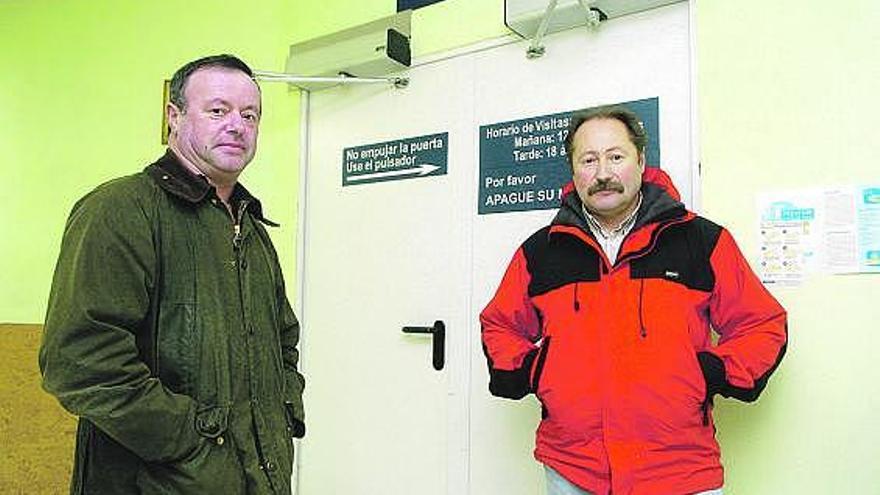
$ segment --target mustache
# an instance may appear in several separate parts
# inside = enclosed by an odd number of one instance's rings
[[[588,195],[592,195],[600,192],[607,191],[612,191],[620,193],[624,193],[624,188],[622,184],[608,180],[604,181],[600,181],[593,185],[588,188],[587,193]]]

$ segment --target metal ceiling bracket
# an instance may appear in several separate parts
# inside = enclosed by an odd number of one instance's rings
[[[526,57],[529,59],[534,59],[542,57],[547,50],[543,44],[543,39],[547,32],[552,15],[558,4],[558,0],[549,0],[548,4],[535,35],[526,51]],[[586,15],[586,24],[588,28],[595,29],[600,25],[601,21],[607,19],[600,10],[592,6],[595,0],[577,0]]]
[[[399,89],[407,87],[409,83],[409,78],[405,77],[360,77],[348,75],[342,73],[335,77],[313,76],[301,76],[293,74],[262,71],[254,71],[255,78],[262,81],[273,82],[282,82],[294,85],[301,89],[309,90],[308,85],[317,83],[345,85],[352,84],[389,84]]]
[[[548,28],[550,19],[557,5],[558,0],[550,0],[535,35],[530,44],[526,52],[526,57],[529,59],[541,58],[545,53],[545,48],[542,42]]]

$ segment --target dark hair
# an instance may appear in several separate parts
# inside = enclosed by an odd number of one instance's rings
[[[173,76],[170,83],[169,94],[169,101],[175,105],[181,112],[185,112],[186,102],[184,91],[187,81],[192,74],[201,69],[211,67],[221,67],[241,71],[249,77],[253,79],[254,75],[250,67],[240,59],[232,55],[225,54],[204,57],[190,62],[178,69]]]
[[[635,146],[639,154],[643,154],[649,137],[642,123],[634,112],[622,105],[607,105],[584,110],[576,111],[571,118],[568,134],[565,141],[565,147],[570,166],[572,164],[573,156],[574,135],[581,125],[590,120],[603,119],[611,119],[618,120],[626,126],[631,141]]]

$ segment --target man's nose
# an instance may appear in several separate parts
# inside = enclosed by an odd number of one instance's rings
[[[241,134],[245,126],[244,118],[240,115],[234,112],[230,112],[227,117],[225,124],[224,130],[236,134]]]
[[[596,171],[596,178],[599,180],[603,180],[608,179],[612,177],[612,168],[608,161],[604,158],[599,158],[598,161]]]

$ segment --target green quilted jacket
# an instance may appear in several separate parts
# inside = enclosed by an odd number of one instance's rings
[[[45,389],[79,419],[71,494],[290,494],[294,436],[304,435],[302,396],[305,381],[297,370],[299,326],[286,297],[278,259],[265,228],[260,202],[238,184],[231,197],[232,215],[204,179],[190,174],[170,151],[140,173],[103,184],[76,203],[67,222],[52,285],[39,360]]]

